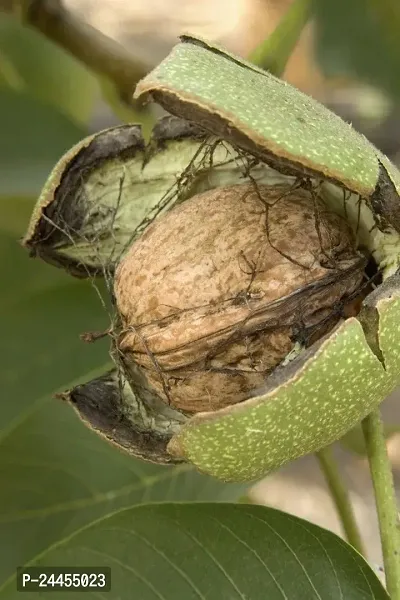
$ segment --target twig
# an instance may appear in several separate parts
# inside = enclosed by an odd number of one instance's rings
[[[15,6],[16,11],[24,22],[38,30],[48,38],[63,48],[91,69],[113,81],[119,91],[121,98],[129,105],[133,104],[132,96],[136,84],[146,73],[145,67],[141,64],[120,44],[100,32],[88,24],[78,19],[65,8],[60,0],[17,0]]]

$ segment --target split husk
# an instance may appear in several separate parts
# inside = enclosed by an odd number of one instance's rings
[[[70,390],[65,396],[85,422],[117,446],[136,456],[161,463],[186,461],[219,478],[238,481],[255,479],[289,461],[335,441],[371,412],[399,382],[400,362],[398,327],[400,316],[399,268],[400,246],[400,174],[387,158],[344,122],[308,97],[257,68],[201,40],[185,37],[166,60],[139,84],[136,94],[149,97],[175,115],[159,121],[148,145],[135,125],[116,127],[83,140],[55,166],[36,208],[23,244],[34,254],[81,277],[104,276],[116,310],[109,331],[115,369],[98,379]],[[206,253],[207,231],[215,243],[212,252]],[[214,273],[204,256],[219,263]],[[294,217],[304,200],[308,209]],[[179,231],[179,218],[190,217]],[[267,269],[277,277],[275,289]],[[312,215],[303,224],[301,214]],[[282,210],[291,201],[291,211]],[[235,201],[238,210],[229,210]]]

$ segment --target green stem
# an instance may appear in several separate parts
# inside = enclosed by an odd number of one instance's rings
[[[356,521],[353,509],[348,492],[341,478],[339,470],[333,456],[331,447],[326,447],[318,452],[316,455],[319,461],[320,466],[325,478],[339,517],[342,525],[343,530],[349,543],[359,552],[365,556],[365,552],[359,530]]]
[[[375,410],[362,423],[363,430],[375,495],[379,524],[387,590],[392,600],[400,600],[400,525],[392,472],[391,466],[387,451],[383,425],[379,410]]]
[[[288,61],[311,14],[312,0],[294,0],[276,28],[273,33],[256,48],[249,57],[250,61],[278,77],[282,76]]]

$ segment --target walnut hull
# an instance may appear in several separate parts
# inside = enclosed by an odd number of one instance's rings
[[[240,402],[252,395],[293,349],[296,340],[307,346],[329,331],[339,321],[341,308],[354,299],[361,287],[366,259],[357,251],[351,229],[341,217],[329,211],[315,191],[292,187],[244,184],[218,188],[196,195],[156,220],[132,246],[119,266],[115,278],[115,294],[120,320],[117,342],[128,376],[134,377],[139,367],[150,387],[168,404],[186,412],[209,411]]]

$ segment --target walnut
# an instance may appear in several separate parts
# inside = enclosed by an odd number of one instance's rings
[[[306,345],[319,338],[336,324],[347,299],[353,298],[362,282],[365,259],[355,248],[352,232],[342,218],[328,210],[312,190],[291,187],[244,184],[217,188],[195,196],[156,220],[132,246],[117,270],[115,281],[115,297],[121,320],[118,345],[128,371],[133,363],[144,374],[150,387],[168,404],[184,411],[193,412],[213,410],[242,401],[250,396],[293,349],[297,340]]]

